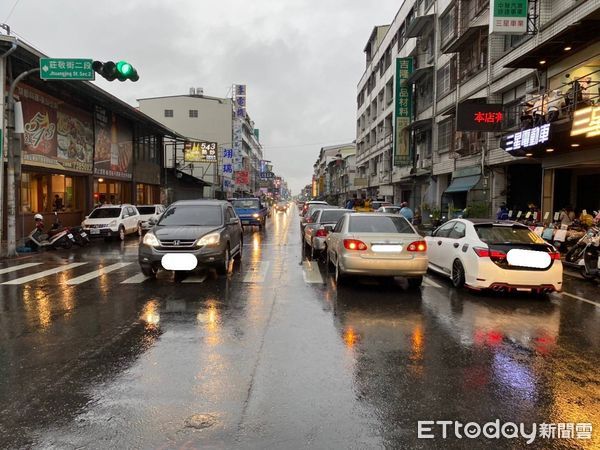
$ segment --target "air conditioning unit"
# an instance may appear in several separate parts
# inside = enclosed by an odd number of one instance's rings
[[[203,88],[201,87],[197,87],[195,91],[195,94],[201,96],[204,94]]]
[[[195,94],[195,89],[194,87],[190,87],[189,91],[189,95],[192,96],[196,95]]]

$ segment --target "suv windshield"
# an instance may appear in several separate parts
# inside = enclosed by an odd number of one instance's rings
[[[233,207],[239,209],[258,209],[259,207],[259,201],[256,199],[241,199],[239,200],[233,200],[232,203]]]
[[[483,225],[476,225],[475,229],[479,238],[484,242],[488,244],[510,243],[519,244],[538,244],[546,242],[539,237],[528,228],[520,226]]]
[[[121,208],[116,207],[114,208],[98,208],[92,211],[88,218],[92,219],[116,218],[117,218],[121,215]]]
[[[166,226],[219,226],[223,224],[222,214],[222,210],[220,206],[197,206],[188,205],[184,206],[174,206],[168,209],[163,215],[157,225]]]
[[[401,217],[375,216],[352,216],[350,219],[349,228],[349,232],[384,233],[415,233],[412,227],[405,218]]]
[[[156,207],[152,206],[141,206],[137,207],[138,210],[140,215],[150,215],[155,214],[156,210]]]

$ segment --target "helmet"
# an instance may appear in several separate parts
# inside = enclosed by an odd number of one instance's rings
[[[38,213],[39,214],[35,214],[34,216],[34,220],[43,220],[43,216],[42,215]]]

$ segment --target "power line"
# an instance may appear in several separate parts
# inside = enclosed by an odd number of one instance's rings
[[[4,23],[6,23],[12,15],[20,1],[21,0],[16,0],[11,9],[8,15],[4,21]]]
[[[265,145],[264,144],[263,149],[280,149],[289,148],[304,147],[317,145],[336,144],[340,142],[352,143],[352,141],[356,138],[352,138],[350,139],[342,139],[334,141],[321,142],[307,143],[291,145],[281,146],[269,146]]]

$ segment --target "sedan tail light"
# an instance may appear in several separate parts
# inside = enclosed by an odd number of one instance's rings
[[[343,243],[345,248],[349,250],[355,250],[362,251],[367,250],[367,245],[363,242],[359,240],[351,239],[344,239]]]
[[[415,241],[408,245],[407,250],[410,252],[426,252],[427,250],[427,245],[425,241]]]
[[[485,248],[473,247],[473,249],[477,255],[481,258],[488,257],[493,260],[505,260],[506,258],[506,253],[500,251],[494,250],[490,250],[489,248]]]
[[[560,252],[554,251],[550,251],[549,254],[552,260],[560,260],[561,258]]]
[[[315,236],[318,237],[327,237],[328,233],[327,230],[323,229],[318,229],[316,232]]]

